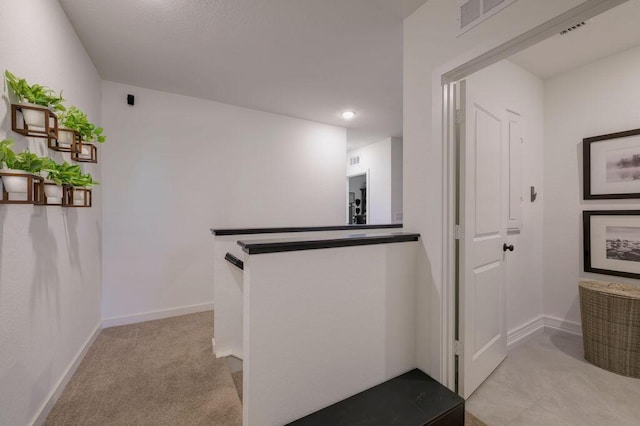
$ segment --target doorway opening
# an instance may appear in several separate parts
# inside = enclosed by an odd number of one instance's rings
[[[548,101],[558,105],[575,96],[565,92],[564,101],[552,85],[555,77],[639,45],[630,33],[613,48],[611,40],[601,42],[596,36],[589,42],[590,32],[606,21],[605,12],[625,15],[625,10],[615,8],[624,3],[626,8],[640,7],[640,2],[632,1],[609,2],[606,6],[581,5],[517,38],[442,75],[444,116],[442,131],[447,196],[443,205],[446,229],[444,238],[443,341],[443,369],[446,383],[466,399],[507,356],[507,349],[516,346],[530,330],[543,330],[546,324],[542,309],[544,284],[543,269],[543,234],[542,183],[547,175],[545,161],[550,161],[541,148],[549,126]],[[576,146],[557,155],[572,164],[564,179],[574,183],[579,180]],[[581,121],[586,136],[591,136],[583,118],[575,117],[575,123]],[[580,226],[573,221],[564,225],[576,232]],[[574,110],[565,103],[563,111],[570,115]],[[587,44],[589,48],[577,49],[575,43]],[[559,161],[552,165],[560,170],[565,164]],[[616,29],[608,32],[620,33],[619,18]],[[580,239],[576,237],[574,246],[578,251]],[[559,226],[555,231],[560,234],[565,231]],[[563,30],[574,27],[578,29],[567,32]]]
[[[368,172],[364,173],[353,175],[347,177],[347,224],[368,224],[367,214],[368,212],[368,198],[367,194],[368,188]]]

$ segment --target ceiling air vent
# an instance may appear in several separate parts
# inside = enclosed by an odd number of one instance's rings
[[[459,16],[458,20],[459,26],[459,36],[497,13],[517,0],[459,0]]]
[[[561,35],[565,35],[582,27],[586,25],[586,22],[583,21],[583,22],[578,23],[560,32]]]
[[[492,10],[506,2],[506,0],[484,0],[483,3],[483,12],[486,13]]]
[[[480,18],[481,14],[481,0],[469,0],[460,6],[460,22],[461,28],[466,27]]]

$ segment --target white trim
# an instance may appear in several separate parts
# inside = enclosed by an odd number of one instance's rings
[[[549,329],[552,330],[566,333],[579,336],[582,336],[582,327],[580,323],[572,321],[565,320],[558,318],[550,316],[544,316],[544,323],[545,329]]]
[[[455,167],[443,167],[443,184],[446,189],[443,193],[443,254],[444,260],[442,272],[443,283],[453,283],[453,285],[443,285],[442,292],[442,305],[441,312],[443,329],[447,331],[441,335],[441,354],[442,360],[440,382],[451,390],[455,392],[455,365],[454,358],[448,354],[455,354],[455,327],[456,323],[455,282],[456,271],[455,254],[456,199],[457,171]],[[449,83],[443,87],[443,109],[442,114],[444,137],[447,141],[447,145],[443,149],[443,164],[455,164],[458,153],[455,144],[456,106],[456,94],[457,90],[456,83]]]
[[[88,351],[102,330],[103,328],[101,323],[96,326],[96,327],[91,334],[82,347],[71,362],[62,376],[58,381],[37,413],[30,424],[33,425],[42,425],[44,422],[72,377]]]
[[[542,315],[532,320],[509,332],[507,336],[507,350],[509,351],[524,343],[533,337],[544,332],[545,320]]]
[[[225,350],[227,351],[214,352],[214,354],[217,359],[221,358],[225,358],[229,356],[234,356],[232,351],[230,350]]]
[[[213,353],[216,358],[225,358],[231,356],[241,360],[243,360],[243,355],[241,354],[236,353],[231,349],[216,351],[216,347],[215,338],[212,338],[212,341]]]
[[[578,336],[582,336],[582,328],[580,323],[566,320],[550,316],[541,315],[533,320],[509,332],[507,338],[507,345],[509,352],[537,335],[547,331],[551,331],[565,333]]]
[[[167,318],[189,314],[213,310],[214,306],[213,302],[201,304],[180,307],[137,314],[103,319],[102,328],[107,328],[124,325],[148,321]]]
[[[232,357],[236,358],[240,360],[243,360],[243,354],[239,354],[234,352],[233,350],[229,349],[230,350],[225,350],[217,352],[214,352],[214,355],[217,359],[222,358]]]

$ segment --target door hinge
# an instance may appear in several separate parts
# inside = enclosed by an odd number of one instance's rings
[[[460,124],[464,122],[465,115],[463,110],[461,109],[457,109],[455,115],[455,120],[457,124]]]
[[[460,240],[464,238],[464,230],[462,226],[460,225],[455,225],[454,231],[454,235],[456,240]]]
[[[459,341],[455,340],[457,341],[454,341],[454,354],[460,356],[464,355],[463,354],[463,343]]]

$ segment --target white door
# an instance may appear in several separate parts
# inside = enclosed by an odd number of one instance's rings
[[[506,111],[491,104],[489,96],[480,93],[466,81],[460,83],[460,108],[459,112],[460,152],[459,222],[461,226],[459,252],[459,336],[458,355],[459,393],[467,399],[502,361],[507,354],[506,323],[506,267],[505,263],[508,207],[508,168],[508,140]]]

